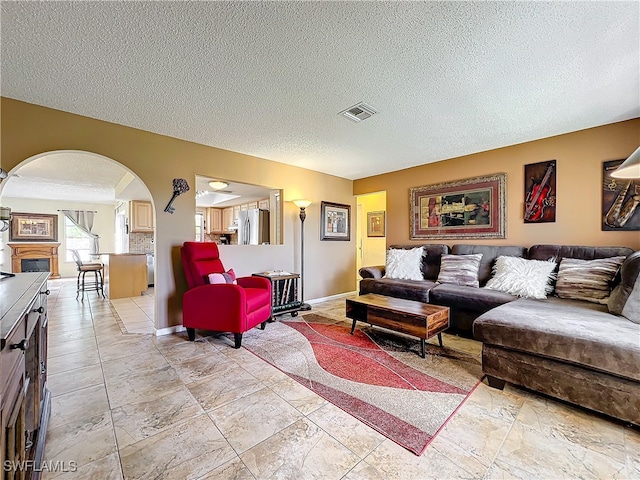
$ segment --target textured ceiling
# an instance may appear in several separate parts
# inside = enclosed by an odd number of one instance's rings
[[[69,201],[81,201],[93,203],[114,203],[118,200],[151,199],[150,193],[141,181],[128,173],[126,169],[115,162],[96,155],[79,152],[57,152],[40,156],[21,167],[3,182],[2,196],[7,197]]]
[[[2,2],[1,89],[4,96],[353,179],[624,120],[640,116],[640,2],[172,2]],[[355,123],[337,114],[362,100],[380,112],[362,123]]]

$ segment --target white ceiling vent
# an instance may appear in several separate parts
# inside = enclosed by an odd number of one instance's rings
[[[377,113],[377,111],[371,107],[361,102],[353,106],[346,110],[340,112],[340,114],[351,120],[356,122],[360,122],[368,118]]]

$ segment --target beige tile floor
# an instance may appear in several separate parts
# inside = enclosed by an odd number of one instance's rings
[[[498,391],[481,384],[421,456],[415,456],[304,388],[244,349],[235,350],[228,339],[205,338],[193,343],[183,334],[152,336],[153,290],[138,298],[109,301],[90,295],[83,303],[75,300],[74,281],[50,281],[49,387],[52,393],[52,409],[44,460],[68,466],[75,461],[76,471],[43,473],[43,478],[125,479],[392,479],[469,478],[611,479],[640,478],[640,431],[513,387]],[[445,343],[473,352],[479,352],[479,343],[445,334]],[[344,299],[315,304],[313,311],[342,315]]]

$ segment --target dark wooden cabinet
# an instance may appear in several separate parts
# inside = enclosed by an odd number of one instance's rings
[[[50,273],[22,273],[10,278],[1,278],[0,283],[0,364],[0,412],[2,431],[0,438],[1,479],[39,479],[44,452],[44,444],[50,409],[50,396],[47,386],[47,335],[48,327],[47,304],[47,280]]]

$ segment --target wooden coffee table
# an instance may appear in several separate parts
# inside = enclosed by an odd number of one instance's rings
[[[416,301],[402,299],[374,294],[365,294],[346,300],[346,316],[353,320],[351,334],[354,333],[357,320],[420,338],[421,344],[421,356],[425,359],[425,344],[427,339],[437,335],[441,347],[443,346],[441,332],[449,328],[449,307],[438,306]]]

